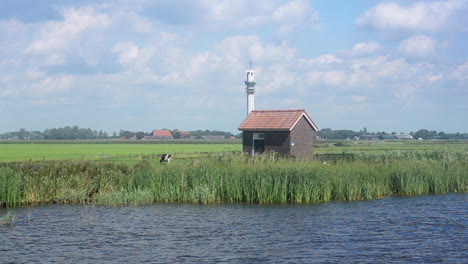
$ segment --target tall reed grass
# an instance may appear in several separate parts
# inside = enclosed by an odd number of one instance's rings
[[[377,154],[354,154],[352,158],[337,159],[305,161],[283,158],[273,155],[262,155],[253,157],[241,154],[219,154],[185,161],[180,163],[159,165],[157,160],[147,159],[132,167],[124,164],[96,163],[85,162],[7,163],[0,166],[0,201],[4,201],[8,206],[49,201],[68,203],[93,203],[98,205],[117,206],[148,204],[156,202],[216,203],[220,202],[237,203],[304,203],[337,200],[354,200],[371,199],[388,195],[416,195],[432,193],[467,192],[468,165],[466,154],[443,151],[422,152],[406,151]]]

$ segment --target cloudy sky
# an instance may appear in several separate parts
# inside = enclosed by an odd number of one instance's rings
[[[205,129],[238,132],[237,127],[246,116],[245,72],[251,60],[256,73],[255,109],[292,109],[305,108],[320,128],[360,130],[367,126],[368,131],[409,132],[423,128],[448,132],[468,132],[468,0],[427,1],[329,0],[325,1],[287,0],[179,0],[175,1],[139,0],[93,1],[81,0],[1,0],[0,5],[0,133],[19,129],[36,130],[73,125],[111,132],[120,130],[145,131],[162,128],[189,130]]]

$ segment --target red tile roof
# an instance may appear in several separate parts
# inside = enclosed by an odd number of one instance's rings
[[[164,137],[172,137],[172,135],[170,131],[168,130],[154,130],[153,132],[153,136]]]
[[[310,124],[315,131],[319,130],[316,125],[305,111],[304,109],[296,109],[294,110],[256,110],[252,111],[249,115],[241,124],[238,129],[241,130],[274,130],[291,131],[303,115]]]

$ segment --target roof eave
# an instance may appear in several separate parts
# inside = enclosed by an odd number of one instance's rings
[[[318,128],[313,121],[304,110],[302,114],[301,115],[292,126],[290,129],[291,130],[292,130],[302,117],[303,116],[305,117],[308,122],[312,127],[315,130],[313,131],[318,131]]]
[[[260,128],[238,128],[238,130],[243,131],[291,131],[291,130],[287,128],[278,129],[274,128],[276,129]]]

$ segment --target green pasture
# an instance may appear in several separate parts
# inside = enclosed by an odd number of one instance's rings
[[[241,151],[241,144],[0,144],[0,161],[51,160],[74,160],[83,159],[88,160],[107,159],[130,159],[139,157],[143,155],[160,155],[164,153],[170,153],[175,155],[180,154],[185,157],[190,156],[187,154],[200,153],[209,153],[224,152]]]
[[[196,158],[205,154],[212,153],[238,152],[242,151],[242,141],[221,141],[215,142],[193,141],[153,141],[149,142],[139,141],[132,143],[128,142],[110,141],[39,141],[33,142],[29,141],[5,142],[0,142],[0,162],[18,161],[61,160],[102,160],[109,161],[130,160],[137,161],[143,156],[152,155],[156,157],[164,153],[169,153],[174,155],[175,160]],[[339,140],[337,141],[316,141],[314,145],[314,153],[319,154],[380,154],[399,153],[411,151],[423,152],[444,151],[462,153],[468,156],[468,141],[450,141],[446,140],[430,141],[361,141]]]
[[[463,152],[468,155],[468,141],[464,140],[426,140],[422,141],[416,140],[412,140],[364,141],[339,140],[333,141],[316,141],[314,152],[319,154],[330,153],[350,153],[359,154],[364,153],[371,154],[379,154],[391,152],[420,151],[438,151]]]

